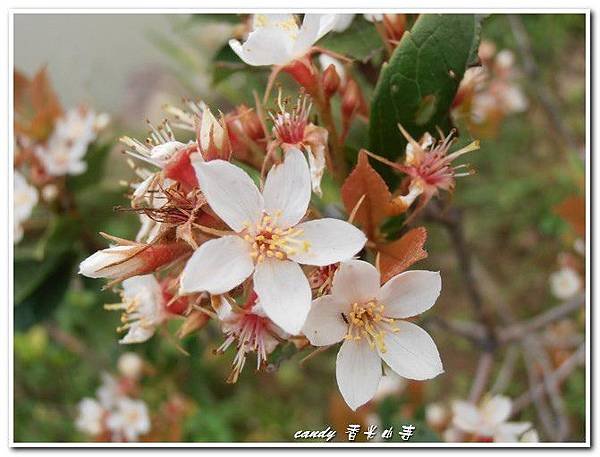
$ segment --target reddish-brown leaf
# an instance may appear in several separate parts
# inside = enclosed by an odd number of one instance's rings
[[[51,132],[53,128],[55,120],[62,115],[62,109],[57,96],[50,83],[47,73],[46,68],[43,68],[37,72],[31,80],[21,73],[16,70],[14,74],[14,95],[15,127],[16,132],[27,136],[36,141],[45,141]]]
[[[390,243],[383,243],[376,245],[380,254],[379,266],[381,273],[381,278],[383,284],[394,276],[404,271],[414,263],[427,257],[428,255],[424,248],[427,237],[427,230],[423,227],[418,227],[409,231],[399,239]]]
[[[586,228],[586,220],[585,199],[579,196],[570,196],[554,208],[557,214],[570,224],[575,233],[580,236],[584,236]]]
[[[386,183],[376,170],[370,166],[367,153],[363,150],[359,151],[357,164],[342,186],[341,193],[343,202],[348,213],[350,214],[364,195],[365,197],[356,214],[355,219],[356,221],[371,240],[375,239],[378,227],[381,221],[386,217],[401,213],[401,211],[397,206],[392,203],[392,196]]]

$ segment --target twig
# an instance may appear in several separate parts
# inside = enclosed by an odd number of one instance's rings
[[[492,352],[488,351],[484,351],[480,357],[473,382],[471,386],[471,390],[469,396],[469,401],[474,404],[476,404],[484,393],[489,382],[489,379],[492,371],[494,359]]]
[[[524,70],[527,75],[532,87],[538,98],[541,106],[545,112],[549,120],[560,138],[570,150],[578,152],[581,147],[575,137],[563,121],[564,117],[554,99],[552,94],[547,85],[540,81],[540,71],[534,57],[529,36],[521,18],[517,15],[510,14],[508,19],[520,53],[523,63]]]
[[[556,306],[545,312],[529,320],[515,323],[505,328],[498,331],[498,339],[503,344],[526,337],[536,331],[567,316],[571,313],[581,308],[584,303],[584,297],[580,295],[569,301]]]
[[[585,363],[585,343],[582,343],[576,352],[573,354],[554,371],[548,376],[549,380],[547,378],[546,382],[553,382],[559,385],[577,368]],[[531,403],[536,398],[544,395],[545,387],[545,383],[538,383],[515,400],[512,407],[511,415],[516,415]]]
[[[512,345],[507,348],[505,357],[495,381],[489,392],[495,394],[501,394],[507,389],[513,376],[516,363],[518,359],[519,353],[516,346]]]

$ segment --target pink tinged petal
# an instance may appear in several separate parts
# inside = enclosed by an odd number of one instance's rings
[[[274,217],[280,212],[280,216],[276,218],[277,225],[283,228],[288,228],[298,223],[306,213],[309,204],[311,193],[311,179],[307,162],[300,150],[292,148],[285,153],[285,159],[282,164],[273,166],[267,176],[263,192],[265,211]]]
[[[294,335],[299,333],[306,320],[311,305],[311,290],[307,279],[302,270],[295,262],[268,259],[259,263],[254,274],[254,287],[264,311],[271,320],[287,332]]]
[[[201,245],[187,262],[181,277],[180,293],[188,293],[206,291],[212,294],[221,294],[229,291],[243,282],[252,272],[254,268],[253,260],[250,256],[248,243],[240,237],[233,235],[208,241]]]
[[[395,324],[399,331],[394,333],[390,331],[385,333],[384,340],[386,348],[385,352],[379,351],[381,357],[395,372],[401,376],[409,379],[420,380],[430,379],[435,377],[444,371],[437,347],[429,334],[418,326],[409,322],[403,321],[396,321]]]
[[[364,303],[377,297],[380,289],[380,274],[374,266],[367,262],[359,260],[349,260],[341,263],[333,278],[332,289],[332,294],[338,299],[345,302],[350,306],[354,303]]]
[[[214,160],[207,162],[198,162],[193,165],[202,191],[213,211],[231,228],[237,232],[241,232],[247,224],[255,224],[261,217],[264,205],[262,196],[249,175],[240,168],[228,162],[221,160]]]
[[[473,404],[469,402],[461,400],[457,400],[452,405],[453,423],[456,427],[465,432],[472,433],[479,432],[482,425],[482,417],[477,407]]]
[[[230,40],[229,44],[232,49],[246,64],[254,66],[275,65],[284,65],[293,59],[292,53],[293,40],[292,36],[282,29],[274,27],[270,28],[259,28],[249,34],[248,39],[242,44],[236,40]]]
[[[343,314],[347,314],[350,309],[350,305],[346,302],[339,300],[339,297],[332,295],[327,295],[314,300],[302,331],[313,346],[324,346],[336,343],[342,340],[348,331],[348,325],[344,320]]]
[[[439,272],[423,271],[406,271],[395,276],[391,279],[382,287],[377,300],[385,306],[385,316],[395,318],[405,318],[414,316],[422,313],[426,311],[434,305],[441,291],[441,277]]]
[[[379,355],[371,349],[365,340],[358,341],[350,340],[346,340],[342,345],[337,355],[336,368],[336,376],[339,389],[345,401],[352,410],[355,410],[372,399],[376,392],[382,375],[381,361]]]
[[[295,254],[288,256],[292,259],[302,264],[318,266],[324,266],[350,259],[362,249],[367,239],[363,232],[354,226],[344,221],[330,218],[308,221],[295,226],[302,231],[297,238],[308,243],[307,249],[300,249]]]
[[[494,427],[509,419],[512,408],[512,402],[507,396],[497,395],[484,402],[481,406],[481,413],[485,421],[489,426]]]

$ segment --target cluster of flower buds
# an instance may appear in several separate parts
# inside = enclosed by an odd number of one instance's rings
[[[494,43],[483,41],[480,46],[479,55],[481,66],[469,68],[466,72],[461,82],[453,103],[453,115],[458,120],[465,119],[470,130],[479,136],[491,136],[495,135],[503,119],[509,114],[522,112],[527,109],[528,102],[522,90],[517,82],[519,75],[515,67],[515,56],[510,50],[503,50],[497,53]]]
[[[121,301],[106,308],[122,310],[122,344],[149,340],[171,318],[182,322],[177,335],[184,337],[199,330],[211,321],[217,321],[225,339],[215,351],[220,354],[234,345],[237,349],[229,382],[238,380],[248,354],[255,352],[257,369],[264,367],[277,345],[291,341],[297,348],[330,346],[341,341],[336,367],[337,384],[347,404],[355,410],[375,396],[382,377],[383,362],[401,377],[417,380],[431,379],[444,371],[437,347],[426,331],[408,320],[432,308],[442,290],[439,272],[404,270],[423,256],[424,235],[417,230],[414,252],[400,254],[408,257],[384,273],[379,269],[380,246],[353,223],[365,196],[357,195],[346,220],[323,216],[310,203],[321,196],[321,179],[327,170],[334,176],[346,166],[342,136],[338,136],[329,101],[335,92],[341,94],[341,117],[347,131],[349,120],[367,109],[358,85],[345,71],[341,62],[329,63],[320,74],[310,59],[313,52],[328,55],[313,44],[334,26],[335,15],[305,15],[300,27],[294,15],[253,15],[252,28],[243,43],[232,39],[229,46],[249,65],[273,65],[272,76],[286,70],[303,86],[293,104],[279,92],[274,110],[265,110],[258,99],[254,110],[242,105],[216,117],[205,103],[186,102],[186,108],[166,107],[172,119],[153,127],[145,142],[127,137],[121,139],[137,179],[129,184],[131,209],[140,215],[141,227],[135,242],[105,235],[113,245],[90,256],[80,264],[80,273],[89,277],[110,279],[109,287],[120,285]],[[406,176],[408,193],[394,197],[393,202],[373,201],[368,205],[383,205],[378,214],[387,214],[385,205],[395,205],[400,212],[406,211],[419,196],[419,209],[440,190],[452,191],[458,167],[452,166],[453,159],[478,147],[476,143],[451,154],[452,134],[435,144],[429,135],[419,143],[402,130],[409,142],[405,164],[389,163]],[[191,141],[178,141],[173,128],[193,134]],[[374,182],[379,190],[393,198],[378,174]],[[317,109],[320,123],[310,117],[313,102]],[[337,177],[342,179],[353,180],[345,172]]]

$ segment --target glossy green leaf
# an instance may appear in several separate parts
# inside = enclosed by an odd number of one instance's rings
[[[398,129],[399,122],[412,135],[417,138],[427,131],[435,133],[437,127],[447,131],[450,124],[449,111],[460,82],[468,66],[472,64],[478,47],[481,17],[476,15],[440,14],[429,14],[420,16],[410,32],[405,33],[389,61],[383,68],[372,99],[369,132],[370,147],[372,151],[389,158],[396,159],[404,153],[406,141]],[[378,170],[389,181],[393,181],[393,175],[389,168],[379,166]]]
[[[363,62],[368,60],[383,50],[383,42],[373,23],[367,21],[360,15],[352,21],[352,23],[349,28],[339,33],[332,32],[328,34],[316,44],[319,46]]]

